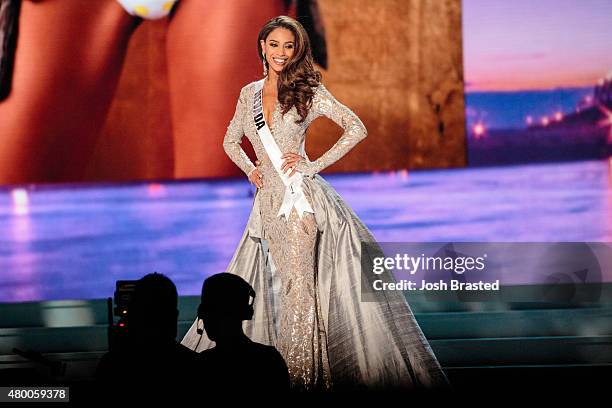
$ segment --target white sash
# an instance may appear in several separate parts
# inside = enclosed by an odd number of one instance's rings
[[[305,197],[301,187],[303,177],[300,172],[296,172],[293,176],[289,177],[288,173],[284,173],[281,169],[283,161],[281,157],[283,154],[274,139],[269,128],[265,122],[262,100],[264,79],[255,83],[255,92],[253,110],[253,116],[258,134],[268,156],[286,188],[283,200],[277,217],[284,213],[286,220],[289,220],[291,211],[294,206],[300,219],[305,212],[315,213]]]

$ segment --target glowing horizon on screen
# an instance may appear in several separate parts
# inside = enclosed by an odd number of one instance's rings
[[[612,2],[605,0],[585,0],[578,2],[574,0],[516,0],[511,2],[503,0],[463,0],[463,43],[466,91],[508,91],[541,90],[592,86],[612,70],[612,26],[610,18],[612,14]]]

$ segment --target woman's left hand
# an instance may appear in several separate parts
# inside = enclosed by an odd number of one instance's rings
[[[297,172],[296,165],[299,161],[305,159],[301,155],[294,153],[284,153],[281,157],[284,161],[281,167],[281,171],[285,173],[291,170],[289,177],[293,176]]]

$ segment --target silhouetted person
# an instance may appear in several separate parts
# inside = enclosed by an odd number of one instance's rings
[[[289,387],[289,376],[286,363],[278,351],[273,347],[251,341],[243,332],[242,321],[253,319],[253,309],[252,302],[256,296],[253,288],[239,276],[228,273],[220,273],[205,279],[202,290],[201,303],[198,309],[198,317],[203,320],[206,333],[210,339],[215,342],[215,347],[201,352],[204,378],[206,382],[206,387],[218,393],[226,392],[233,397],[239,396],[241,392],[265,393],[276,391],[287,391]]]
[[[170,279],[163,275],[155,273],[144,276],[137,282],[128,311],[128,327],[127,345],[117,350],[112,350],[103,356],[96,373],[100,388],[105,397],[116,399],[124,398],[151,399],[183,395],[192,390],[191,386],[196,378],[195,366],[199,357],[197,353],[177,343],[178,297],[176,287]]]

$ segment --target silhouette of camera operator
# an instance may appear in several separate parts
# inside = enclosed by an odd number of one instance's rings
[[[156,273],[145,276],[137,282],[129,308],[127,344],[122,349],[109,351],[99,363],[96,375],[100,390],[104,397],[131,398],[151,398],[181,394],[195,383],[198,354],[177,342],[178,297],[175,285],[169,278],[161,274]]]
[[[198,318],[202,320],[208,337],[215,342],[215,347],[201,352],[203,370],[207,387],[217,393],[225,392],[229,395],[236,396],[236,391],[246,391],[256,393],[289,390],[289,378],[287,366],[283,358],[275,348],[251,341],[243,331],[242,322],[253,318],[253,302],[256,294],[251,286],[239,276],[229,273],[220,273],[205,279],[202,290],[201,303],[198,309]],[[198,328],[198,333],[203,334],[202,330]]]

